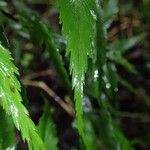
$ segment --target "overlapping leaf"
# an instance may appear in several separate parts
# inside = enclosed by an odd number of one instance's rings
[[[92,42],[94,34],[94,27],[96,19],[96,16],[94,11],[95,9],[95,1],[91,0],[57,0],[60,8],[60,19],[63,24],[62,30],[67,39],[67,45],[66,52],[67,50],[67,55],[70,55],[70,70],[72,74],[72,80],[73,88],[75,88],[75,94],[76,106],[78,127],[80,135],[83,137],[83,130],[82,113],[83,115],[82,106],[82,98],[83,92],[84,76],[87,69],[87,65],[88,57],[92,55]]]
[[[31,119],[29,118],[28,113],[28,112],[21,102],[22,100],[20,93],[20,84],[15,75],[19,75],[18,71],[14,64],[12,62],[12,58],[9,51],[0,45],[0,103],[5,111],[11,116],[15,125],[18,130],[21,130],[22,136],[24,138],[22,139],[27,141],[30,149],[45,150],[44,145],[41,139],[37,133],[35,127],[35,126]]]
[[[56,135],[56,128],[52,118],[51,115],[49,107],[49,106],[46,102],[44,113],[40,119],[39,123],[38,128],[39,133],[45,144],[47,150],[57,150],[58,148],[58,139]]]

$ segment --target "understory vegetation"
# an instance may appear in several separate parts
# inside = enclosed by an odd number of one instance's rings
[[[134,150],[150,150],[150,97],[149,93],[150,85],[150,55],[149,51],[150,45],[149,40],[150,10],[150,2],[147,0],[101,0],[30,0],[0,0],[0,150],[68,150]]]

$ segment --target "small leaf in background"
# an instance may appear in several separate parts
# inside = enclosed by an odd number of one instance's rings
[[[10,150],[15,150],[16,144],[16,140],[15,129],[11,119],[10,116],[9,116],[3,111],[1,107],[0,108],[0,149],[3,150],[7,150],[12,149]]]
[[[23,58],[22,57],[21,62],[22,66],[26,67],[27,68],[30,64],[33,58],[33,55],[29,53],[24,53]]]
[[[131,38],[123,39],[119,39],[115,41],[108,46],[109,50],[113,51],[117,51],[121,53],[122,54],[123,54],[139,43],[139,42],[145,38],[146,34],[144,33],[142,33],[142,34],[130,37]]]
[[[86,138],[87,141],[89,146],[88,149],[89,150],[97,150],[98,148],[97,144],[97,140],[94,130],[93,126],[90,120],[86,118],[84,121],[85,126]]]
[[[0,44],[6,47],[7,48],[9,48],[9,43],[7,38],[4,32],[4,30],[2,26],[0,24]]]
[[[112,21],[112,17],[116,14],[117,14],[119,10],[118,5],[118,0],[107,0],[103,1],[103,16],[104,26],[106,26],[108,28],[110,25]]]
[[[138,72],[133,64],[130,63],[123,55],[126,51],[130,50],[130,49],[141,41],[146,35],[147,34],[143,33],[142,34],[128,38],[128,39],[117,40],[108,46],[109,51],[107,52],[107,56],[110,60],[114,61],[119,64],[123,66],[126,70],[130,72],[130,73],[137,74]]]
[[[45,50],[48,51],[49,55],[49,57],[54,63],[56,69],[58,73],[64,82],[65,86],[67,86],[68,90],[70,91],[71,86],[70,82],[69,77],[66,70],[64,66],[64,63],[56,45],[53,39],[52,34],[49,30],[49,29],[45,23],[41,21],[40,20],[38,16],[35,12],[28,8],[24,4],[17,0],[15,0],[14,3],[16,7],[18,12],[19,12],[20,16],[21,23],[29,30],[31,41],[32,39],[33,44],[37,47],[41,47],[41,46],[44,42],[45,46]],[[20,9],[20,7],[22,7],[25,9]]]
[[[105,35],[105,31],[106,32],[103,27],[104,26],[102,18],[103,18],[102,10],[101,7],[100,2],[99,0],[96,8],[97,19],[96,24],[96,40],[95,44],[96,50],[96,66],[98,70],[98,83],[99,97],[101,97],[102,91],[103,82],[102,79],[104,75],[103,68],[104,64],[105,66],[106,60],[106,49],[107,51],[106,47],[107,43]]]
[[[1,103],[0,103],[5,111],[11,116],[15,125],[18,130],[21,130],[23,140],[26,140],[28,143],[31,150],[36,148],[38,150],[44,149],[44,145],[41,139],[37,133],[35,129],[35,126],[31,119],[28,116],[28,112],[27,110],[21,102],[22,100],[20,93],[20,84],[15,75],[19,75],[18,69],[16,68],[12,62],[12,58],[9,51],[0,45],[0,95]]]
[[[51,115],[50,109],[48,103],[46,103],[44,110],[44,112],[41,118],[40,119],[38,126],[38,128],[39,134],[43,140],[47,150],[57,150],[58,148],[58,140],[57,136],[56,129],[54,122],[52,118],[52,113]]]
[[[114,150],[118,149],[120,146],[120,142],[116,137],[114,131],[113,131],[114,129],[111,118],[109,112],[108,112],[104,110],[105,111],[101,111],[100,114],[100,116],[99,121],[100,119],[99,126],[100,137],[104,144],[105,148],[109,150],[109,149]]]
[[[139,73],[138,72],[133,64],[132,64],[124,57],[122,55],[120,51],[111,51],[107,53],[107,57],[112,61],[116,62],[117,63],[120,65],[121,65],[129,72],[135,74]]]
[[[99,134],[100,140],[101,140],[104,147],[104,149],[109,150],[118,150],[116,149],[125,150],[132,150],[132,147],[130,143],[124,136],[117,125],[115,125],[114,121],[113,121],[111,116],[109,112],[108,111],[103,109],[103,110],[100,111],[99,116],[96,117],[99,117],[94,119],[95,121],[94,120],[95,125],[95,129],[96,127]]]
[[[130,143],[127,139],[115,124],[113,121],[114,126],[113,124],[114,130],[114,132],[115,136],[119,139],[120,143],[120,150],[134,150],[134,148],[132,146],[131,141]]]
[[[12,55],[14,59],[15,64],[19,64],[21,60],[21,41],[22,43],[21,39],[17,38],[13,38],[15,39],[12,39],[12,48],[13,46],[12,50],[13,48]]]
[[[118,81],[121,85],[125,87],[131,92],[135,94],[137,93],[136,90],[129,82],[118,75]]]
[[[88,144],[85,138],[84,132],[83,129],[83,121],[82,114],[83,116],[82,104],[83,90],[83,86],[85,78],[85,74],[87,70],[88,56],[92,57],[92,43],[94,36],[94,26],[96,22],[95,6],[95,2],[91,0],[74,1],[66,0],[57,0],[59,8],[60,8],[60,20],[63,25],[62,27],[62,31],[63,33],[66,37],[67,41],[67,45],[66,49],[67,55],[70,55],[70,71],[72,74],[72,85],[75,90],[74,93],[74,98],[76,103],[75,106],[77,114],[77,121],[79,133],[81,136],[86,146],[88,147]]]

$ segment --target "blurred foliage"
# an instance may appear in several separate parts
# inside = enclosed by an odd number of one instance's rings
[[[1,108],[0,113],[0,149],[15,149],[16,145],[16,143],[15,132],[14,127],[10,118],[6,113],[5,115],[5,113]]]
[[[51,115],[47,102],[45,105],[44,113],[42,117],[40,118],[38,128],[40,135],[42,138],[45,144],[47,150],[55,150],[59,149],[57,147],[58,140],[56,134],[56,128],[54,123],[51,117]]]

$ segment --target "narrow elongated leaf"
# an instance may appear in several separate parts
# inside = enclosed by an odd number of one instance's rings
[[[4,32],[3,26],[0,25],[0,38],[1,44],[7,48],[9,48],[9,45],[8,40]]]
[[[94,27],[96,19],[96,16],[94,11],[95,9],[95,2],[92,0],[62,0],[57,0],[58,4],[60,8],[60,19],[63,24],[62,30],[67,39],[67,45],[66,52],[67,50],[67,55],[70,55],[70,70],[72,74],[72,85],[74,89],[75,87],[75,95],[74,95],[76,102],[77,121],[79,132],[79,133],[83,138],[84,141],[83,125],[82,114],[83,116],[82,103],[83,87],[85,76],[84,76],[87,70],[87,64],[88,56],[92,56],[92,42],[94,34]]]
[[[111,51],[107,53],[107,57],[111,60],[116,62],[117,63],[121,65],[129,72],[135,74],[139,73],[138,72],[133,64],[132,64],[124,57],[122,55],[120,51]]]
[[[90,120],[86,118],[84,124],[85,122],[85,126],[86,138],[88,142],[88,147],[89,145],[88,149],[91,150],[97,150],[98,148],[96,136],[94,132],[94,129],[92,124]]]
[[[106,45],[107,43],[105,35],[105,31],[103,27],[104,26],[102,18],[103,18],[102,11],[100,4],[100,1],[98,1],[97,8],[96,7],[97,14],[98,20],[97,18],[96,27],[96,54],[97,52],[96,59],[96,66],[98,69],[98,81],[99,81],[98,85],[99,93],[99,97],[101,97],[102,91],[102,87],[103,87],[102,83],[102,79],[104,75],[103,66],[105,65],[106,61]]]
[[[145,39],[143,38],[147,35],[144,33],[142,33],[142,34],[131,37],[127,39],[121,39],[117,40],[108,46],[109,50],[116,51],[118,51],[122,53],[122,54],[126,52],[131,49],[131,48],[137,44],[143,39]]]
[[[110,107],[110,105],[106,96],[104,88],[105,89],[110,88],[111,85],[114,89],[116,87],[117,83],[116,76],[112,67],[106,60],[107,60],[106,53],[107,47],[107,43],[104,32],[105,34],[106,30],[102,27],[104,27],[104,23],[102,19],[104,16],[104,14],[102,14],[100,3],[100,1],[97,2],[99,2],[97,6],[97,14],[98,18],[96,26],[97,32],[96,44],[97,52],[97,57],[96,66],[98,69],[96,72],[97,81],[100,83],[96,84],[95,85],[95,89],[97,89],[99,90],[99,94],[96,99],[97,99],[101,109],[98,121],[98,127],[100,134],[100,138],[102,139],[105,149],[109,149],[114,150],[118,149],[131,150],[132,148],[130,145],[130,144],[127,139],[123,136],[118,127],[115,126],[113,120],[109,111]],[[110,19],[109,17],[112,17],[113,14],[110,14],[116,11],[115,5],[114,10],[110,10],[111,13],[108,13],[108,17]],[[110,1],[106,1],[106,3],[108,2],[113,3]],[[105,83],[104,85],[102,79],[103,79]],[[107,66],[109,68],[104,68]],[[110,73],[110,78],[109,76]]]
[[[56,135],[56,128],[52,118],[51,115],[49,107],[50,106],[46,103],[47,104],[45,108],[44,113],[40,119],[39,123],[38,128],[39,133],[45,144],[47,150],[57,150],[58,148],[57,143],[58,145],[58,139]]]
[[[36,131],[35,126],[31,119],[28,116],[28,112],[21,102],[22,100],[20,93],[20,84],[15,75],[15,74],[19,75],[19,73],[17,69],[12,62],[12,58],[9,51],[0,45],[0,97],[1,103],[0,103],[5,111],[11,116],[15,125],[18,130],[21,130],[22,136],[24,138],[22,139],[27,141],[29,145],[30,149],[45,150],[44,145],[42,141]]]
[[[132,73],[136,74],[137,72],[137,71],[134,65],[132,64],[124,57],[123,56],[124,53],[129,50],[144,38],[146,35],[147,34],[143,33],[142,34],[135,36],[132,37],[127,39],[117,40],[108,46],[109,52],[107,54],[108,58],[123,66],[126,70]]]
[[[131,83],[130,83],[125,79],[123,79],[120,75],[116,75],[118,76],[118,80],[121,85],[125,87],[131,92],[135,94],[137,94],[137,92],[135,88],[133,87]]]
[[[46,48],[47,52],[48,51],[50,58],[53,62],[57,71],[60,75],[61,78],[63,79],[64,83],[68,88],[69,91],[71,87],[71,86],[68,75],[63,63],[62,58],[53,39],[52,34],[49,30],[47,26],[42,22],[36,13],[24,5],[24,3],[23,3],[18,0],[14,0],[14,5],[16,6],[18,13],[19,11],[20,16],[20,20],[22,23],[29,31],[31,39],[35,46],[39,47],[43,44],[45,44]]]
[[[126,139],[119,129],[114,123],[111,117],[109,112],[104,110],[105,111],[101,111],[99,120],[101,121],[99,122],[100,128],[99,126],[100,131],[99,131],[103,142],[106,149],[107,150],[118,150],[116,149],[125,150],[132,150],[132,147],[128,140]]]
[[[107,28],[109,27],[112,21],[112,17],[116,14],[117,14],[119,10],[118,5],[118,0],[107,0],[103,1],[103,11],[104,11],[103,15],[104,25],[108,27]]]

